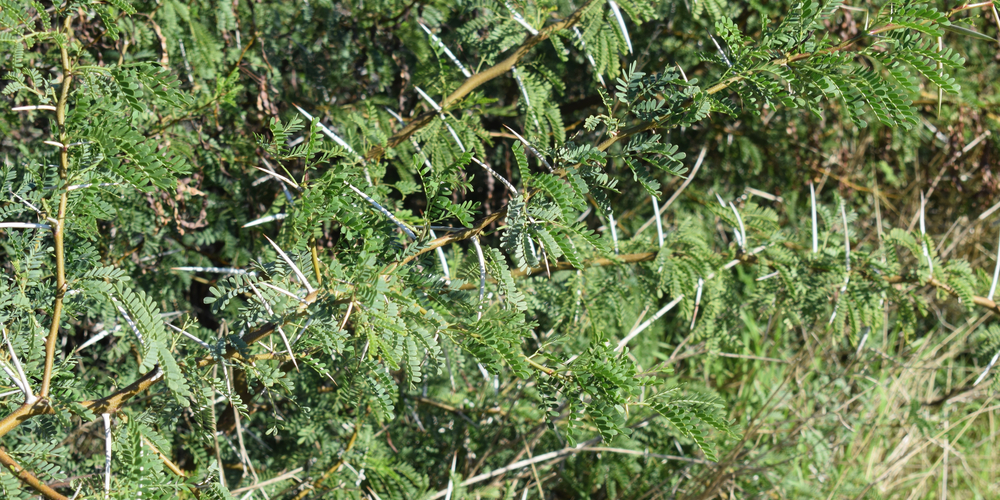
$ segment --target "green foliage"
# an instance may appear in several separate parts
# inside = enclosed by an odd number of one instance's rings
[[[0,147],[0,239],[1,407],[21,415],[3,430],[3,448],[25,473],[0,472],[3,498],[30,498],[29,474],[66,496],[102,497],[105,449],[100,412],[110,414],[111,496],[123,498],[241,498],[252,490],[272,498],[528,498],[708,498],[735,491],[749,498],[862,498],[873,487],[986,498],[992,465],[979,477],[927,487],[937,468],[993,463],[991,430],[973,417],[986,411],[976,377],[995,391],[1000,330],[989,320],[992,252],[971,240],[987,226],[974,226],[998,194],[990,162],[996,158],[996,72],[981,55],[995,53],[988,9],[899,0],[849,6],[840,2],[606,1],[338,2],[76,1],[54,4],[0,0]],[[930,202],[915,209],[915,192],[925,190]]]

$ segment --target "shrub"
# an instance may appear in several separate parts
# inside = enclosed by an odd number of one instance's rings
[[[836,498],[909,493],[982,498],[995,488],[994,377],[985,383],[1000,347],[994,293],[987,209],[995,196],[996,104],[995,7],[989,2],[956,6],[898,1],[871,4],[690,1],[369,2],[72,1],[59,3],[0,2],[0,52],[3,56],[3,268],[0,295],[5,382],[1,487],[6,498],[195,498],[528,498],[732,498]]]

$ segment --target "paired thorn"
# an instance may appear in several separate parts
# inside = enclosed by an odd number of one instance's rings
[[[298,366],[294,354],[287,336],[283,330],[280,324],[276,324],[276,328],[285,346],[291,360],[296,369],[298,370]],[[251,281],[250,286],[255,295],[265,308],[268,313],[273,316],[274,313],[270,305],[257,288]]]
[[[37,399],[32,390],[28,379],[18,358],[8,335],[5,327],[1,327],[4,339],[9,351],[16,375],[11,371],[6,363],[2,364],[4,370],[19,388],[24,395],[26,404],[33,404]]]

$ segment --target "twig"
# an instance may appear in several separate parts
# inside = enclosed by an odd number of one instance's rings
[[[255,490],[279,482],[295,478],[296,475],[304,471],[304,467],[299,467],[292,470],[268,480],[267,480],[248,486],[231,490],[230,493],[234,495],[241,493]]]
[[[533,458],[514,462],[504,467],[499,468],[487,473],[480,474],[467,479],[459,485],[463,487],[478,483],[491,478],[503,475],[509,472],[527,467],[533,464],[549,461],[565,455],[586,451],[585,448],[596,443],[600,442],[602,438],[598,437],[581,443],[575,447],[567,447],[560,450],[538,455]],[[426,500],[434,500],[444,497],[447,490],[441,490]]]
[[[340,454],[341,458],[330,468],[313,484],[305,488],[294,497],[294,500],[301,500],[313,490],[321,486],[324,481],[331,475],[338,471],[345,463],[345,457],[353,448],[356,442],[362,426],[361,420],[368,416],[367,410],[363,417],[354,423],[354,430],[343,452]]]
[[[32,487],[50,500],[68,500],[66,497],[60,494],[19,465],[11,456],[0,448],[0,462],[5,466],[19,479]]]
[[[59,195],[58,210],[53,230],[56,267],[55,272],[56,278],[53,308],[49,332],[45,344],[45,354],[43,374],[39,395],[43,400],[48,398],[51,381],[63,305],[63,300],[67,287],[65,276],[64,231],[68,198],[68,193],[64,190]],[[73,69],[70,62],[68,50],[69,43],[63,43],[59,45],[63,75],[60,95],[56,104],[56,121],[59,132],[58,137],[61,143],[69,143],[66,126],[66,109],[73,78]],[[65,183],[68,177],[69,161],[67,148],[60,148],[58,174],[61,183]],[[66,33],[71,33],[71,24],[73,16],[66,16],[64,26]]]

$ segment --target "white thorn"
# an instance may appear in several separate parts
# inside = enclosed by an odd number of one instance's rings
[[[283,213],[279,213],[260,218],[247,223],[242,226],[242,228],[246,228],[251,227],[270,222],[277,220],[281,220],[287,218],[289,214]]]
[[[164,323],[169,327],[178,332],[184,335],[190,339],[194,341],[202,347],[211,352],[212,350],[211,346],[199,338],[188,332],[169,323]]]
[[[287,350],[288,354],[297,370],[298,367],[295,357],[288,339],[281,326],[277,325],[277,330]],[[270,305],[252,282],[251,281],[250,286],[256,296],[265,308],[265,309],[273,317],[274,313]]]
[[[698,311],[703,290],[704,280],[699,276],[697,287],[693,313],[689,330],[693,330],[695,326]]]
[[[446,286],[450,285],[450,272],[446,257],[441,247],[436,248],[436,252],[439,258],[444,276],[443,278]],[[429,233],[432,238],[436,239],[437,237],[433,230],[433,229],[428,228]]]
[[[20,106],[11,108],[11,111],[19,111],[42,110],[55,111],[58,109],[54,106],[48,105],[28,105],[24,106]]]
[[[293,180],[279,174],[272,170],[263,169],[255,165],[254,168],[262,172],[275,178],[284,183],[290,184],[298,189],[299,185]]]
[[[926,200],[923,191],[920,192],[920,210],[919,219],[921,235],[922,250],[927,262],[929,268],[929,272],[932,278],[934,272],[932,259],[925,239],[923,238],[926,234],[925,225],[925,212]]]
[[[741,217],[734,204],[730,201],[729,205],[733,212],[737,220],[739,226],[740,236],[740,244],[741,248],[745,251],[747,242],[744,224]]]
[[[480,274],[479,299],[479,311],[477,316],[477,320],[482,318],[483,301],[485,293],[486,279],[486,269],[484,256],[478,236],[475,236],[471,239],[476,251],[479,264]]]
[[[0,229],[47,229],[45,230],[51,229],[51,225],[32,223],[10,222],[4,222],[0,224]]]
[[[483,168],[491,175],[505,185],[507,189],[511,191],[515,197],[518,195],[517,189],[505,178],[495,171],[490,167],[486,164],[475,157],[472,157],[472,161],[478,164]]]
[[[551,165],[530,142],[504,123],[503,126],[517,138],[533,156],[534,156],[548,169],[550,173],[554,171],[553,167]]]
[[[622,350],[628,343],[632,339],[644,330],[650,326],[650,325],[675,306],[684,298],[684,295],[680,295],[658,311],[648,320],[637,327],[624,338],[623,338],[615,349],[616,352]]]
[[[354,186],[345,181],[349,188],[350,188],[362,197],[400,228],[408,236],[412,239],[416,240],[416,235],[389,211],[369,196]]]
[[[988,296],[989,300],[993,300],[994,294],[997,288],[998,278],[1000,278],[1000,244],[998,244],[997,255],[997,261],[990,290]]]
[[[318,121],[317,123],[323,133],[353,155],[354,155],[357,160],[364,163],[364,159],[349,145],[341,138],[331,130]],[[313,120],[313,116],[294,103],[293,106],[311,122]]]
[[[466,78],[470,78],[472,75],[465,67],[440,39],[435,35],[422,23],[418,23],[419,25],[436,44],[444,51],[447,56],[460,70]]]
[[[812,249],[813,253],[818,253],[818,237],[817,214],[817,210],[815,190],[814,184],[810,181],[811,207],[812,229]]]
[[[633,49],[627,29],[619,8],[617,4],[614,0],[608,0],[608,4],[616,18],[622,33],[628,49],[629,54],[633,53]]]
[[[273,241],[268,236],[264,235],[265,238],[278,253],[282,258],[292,269],[298,278],[303,283],[309,294],[313,293],[315,290],[309,283],[302,272],[300,270],[284,251]]]
[[[429,103],[436,112],[441,113],[442,109],[436,101],[435,101],[419,87],[415,86],[415,90],[420,94],[425,101]]]
[[[110,414],[106,413],[102,413],[102,418],[104,423],[105,433],[105,470],[104,485],[105,499],[110,498],[111,478],[112,446],[111,425]]]
[[[990,370],[996,363],[1000,357],[1000,351],[998,351],[991,360],[986,368],[976,380],[973,384],[973,387],[977,385],[986,377]]]
[[[661,217],[659,213],[659,204],[657,199],[655,196],[651,196],[652,203],[654,211],[654,216],[656,221],[657,233],[657,238],[659,247],[662,248],[663,247],[664,237]]]

